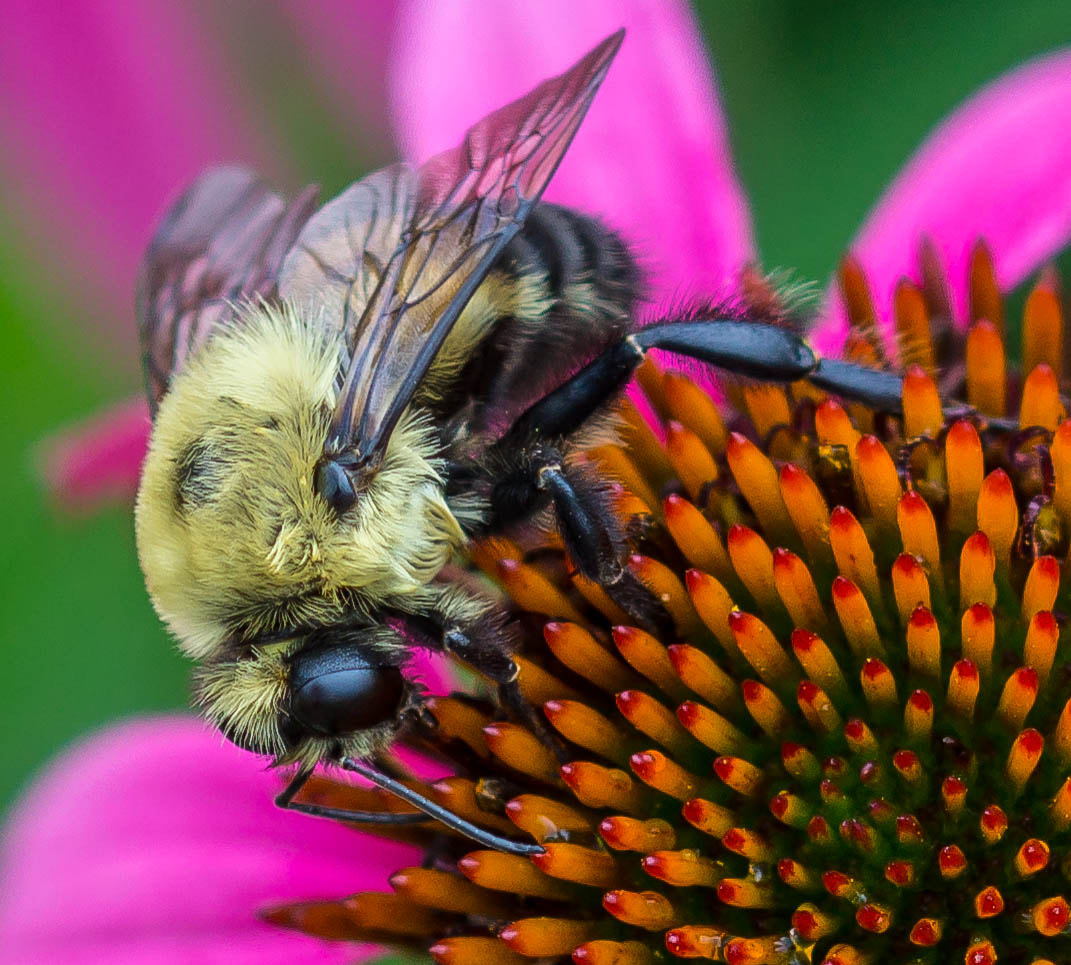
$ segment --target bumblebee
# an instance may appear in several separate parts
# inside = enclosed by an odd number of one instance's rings
[[[187,654],[195,660],[195,699],[223,734],[241,747],[297,769],[279,804],[326,816],[362,817],[293,800],[315,766],[325,761],[356,771],[486,845],[521,852],[533,847],[491,835],[416,794],[374,765],[421,694],[403,671],[413,648],[450,652],[515,697],[517,671],[506,613],[443,570],[468,541],[504,530],[549,507],[576,568],[601,583],[640,625],[657,626],[666,614],[620,563],[626,550],[601,484],[577,460],[649,348],[667,349],[758,379],[786,381],[807,377],[841,394],[899,407],[899,378],[816,357],[798,332],[758,319],[711,317],[636,325],[639,273],[623,240],[592,217],[539,201],[624,38],[621,31],[599,44],[571,69],[475,124],[460,145],[415,169],[399,164],[371,174],[319,208],[312,188],[287,203],[247,169],[216,169],[201,176],[169,210],[149,247],[140,273],[137,314],[154,429],[135,508],[138,552],[152,602]]]

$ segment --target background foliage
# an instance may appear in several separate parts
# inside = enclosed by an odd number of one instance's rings
[[[5,454],[0,481],[4,525],[0,543],[0,807],[5,806],[33,769],[73,736],[121,715],[186,706],[186,670],[150,609],[135,560],[130,508],[122,505],[88,517],[65,515],[49,505],[34,475],[35,447],[48,434],[138,389],[133,352],[100,335],[117,322],[85,312],[77,290],[54,265],[24,246],[23,210],[12,186],[0,180],[0,450]],[[697,1],[697,10],[717,66],[740,175],[751,198],[759,243],[766,265],[793,267],[802,278],[824,279],[880,191],[933,125],[978,86],[1024,60],[1071,41],[1071,6],[1060,0],[1008,0],[981,5],[959,0],[845,6],[831,1],[738,3]],[[383,130],[348,131],[326,104],[317,74],[290,49],[285,27],[240,3],[210,17],[231,43],[236,67],[250,82],[267,121],[288,140],[305,179],[320,181],[330,193],[393,155]],[[120,319],[124,339],[134,340],[132,316]]]

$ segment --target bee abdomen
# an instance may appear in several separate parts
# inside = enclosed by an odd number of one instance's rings
[[[471,433],[504,431],[523,410],[633,328],[633,310],[639,294],[639,272],[630,251],[620,237],[596,219],[557,205],[541,203],[533,209],[519,233],[510,241],[482,286],[487,301],[499,315],[488,327],[489,334],[472,353],[439,410],[444,421],[458,412]]]
[[[594,218],[561,206],[545,203],[535,207],[518,236],[511,242],[503,257],[502,268],[516,278],[530,278],[534,272],[544,276],[547,296],[553,304],[549,312],[583,317],[592,312],[613,316],[628,316],[638,293],[639,275],[633,257],[620,237]]]

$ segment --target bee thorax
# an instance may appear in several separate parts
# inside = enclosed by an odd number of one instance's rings
[[[251,309],[245,325],[222,332],[205,345],[175,378],[159,409],[139,493],[137,519],[139,555],[154,604],[189,655],[210,658],[237,627],[254,635],[287,626],[330,622],[344,611],[371,612],[385,599],[417,591],[434,578],[464,538],[446,502],[438,469],[436,438],[418,411],[407,412],[397,427],[375,473],[364,481],[349,506],[325,498],[316,483],[335,399],[339,347],[317,322],[286,307]]]

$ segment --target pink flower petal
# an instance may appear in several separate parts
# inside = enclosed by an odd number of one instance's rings
[[[1003,288],[1012,288],[1071,240],[1071,90],[1071,50],[1034,61],[1001,77],[965,102],[933,132],[892,183],[867,218],[851,248],[865,269],[881,321],[889,320],[895,286],[903,275],[920,281],[917,253],[922,236],[933,238],[948,271],[954,307],[960,320],[966,317],[969,252],[976,239],[984,238],[992,251],[998,283]],[[842,308],[838,305],[822,347],[839,344],[845,321]]]
[[[482,0],[465,5],[462,17],[457,6],[423,0],[401,10],[392,77],[394,116],[405,157],[420,161],[455,144],[474,121],[567,67],[607,35],[624,25],[629,30],[622,48],[545,197],[600,215],[636,245],[650,276],[654,301],[720,289],[754,253],[748,205],[733,171],[726,126],[712,81],[712,72],[688,5],[678,0],[550,0],[541,3],[505,4]]]
[[[0,166],[11,183],[7,195],[23,208],[19,213],[46,250],[47,261],[70,292],[79,292],[78,302],[97,306],[97,319],[121,331],[133,357],[132,296],[135,268],[153,224],[169,200],[205,165],[224,161],[280,158],[280,152],[264,139],[216,35],[195,6],[158,0],[72,4],[43,0],[16,0],[6,5],[0,39]]]
[[[360,890],[385,890],[387,874],[415,859],[414,849],[364,836],[337,824],[281,811],[271,801],[280,786],[280,775],[265,770],[262,761],[229,745],[193,719],[175,717],[129,721],[88,739],[59,757],[22,798],[5,830],[0,853],[0,923],[5,961],[44,963],[238,963],[351,962],[360,946],[325,943],[258,921],[256,909],[280,901],[339,897]]]
[[[386,87],[387,65],[399,0],[274,0],[295,34],[294,42],[315,73],[321,74],[331,83],[326,93],[333,103],[335,115],[346,130],[348,136],[362,143],[386,141],[388,127]]]
[[[127,401],[65,433],[45,442],[42,460],[42,472],[47,488],[64,508],[86,510],[112,500],[130,502],[136,490],[140,476],[140,468],[147,449],[150,426],[147,402],[141,397]]]

